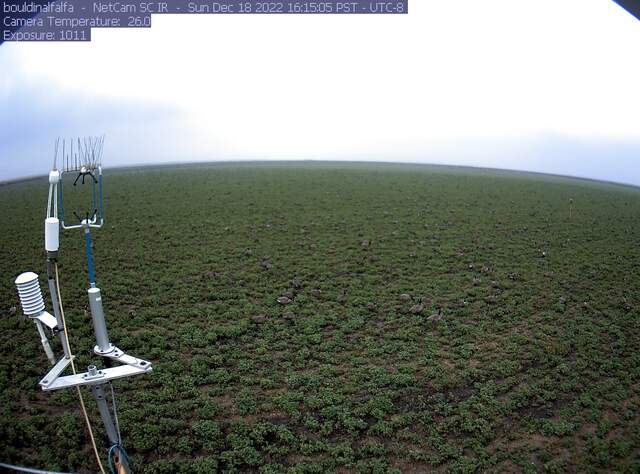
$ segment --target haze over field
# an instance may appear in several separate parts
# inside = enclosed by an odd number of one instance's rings
[[[635,60],[640,46],[640,23],[611,0],[463,1],[413,0],[409,16],[154,16],[151,30],[96,30],[90,44],[3,44],[0,48],[0,180],[46,173],[51,164],[55,136],[107,133],[106,165],[209,160],[372,160],[456,164],[540,171],[640,184],[640,122],[636,117],[640,106],[640,62]]]

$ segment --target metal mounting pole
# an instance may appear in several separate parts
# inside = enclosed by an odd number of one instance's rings
[[[60,311],[59,300],[58,302],[57,291],[52,266],[52,257],[48,256],[47,261],[47,280],[53,308],[54,314],[56,318],[58,335],[60,339],[65,358],[69,360],[70,356],[69,347]]]
[[[119,440],[117,432],[107,404],[106,397],[102,384],[100,385],[94,385],[90,387],[96,400],[99,412],[104,424],[109,441],[111,445],[115,444],[119,444]],[[89,374],[92,370],[96,370],[95,366],[89,366]]]
[[[46,354],[52,366],[55,366],[56,360],[48,340],[42,327],[42,323],[38,320],[34,318],[34,322],[36,326],[41,339],[41,343]]]
[[[121,441],[112,416],[109,409],[104,388],[103,389],[104,384],[97,385],[92,385],[91,388],[92,392],[97,404],[98,410],[102,419],[106,432],[108,438],[111,446],[117,445],[121,446]],[[124,471],[119,471],[127,474],[131,474],[131,469],[126,459],[118,450],[117,454],[120,465]],[[96,372],[96,367],[90,365],[88,369],[89,373]]]

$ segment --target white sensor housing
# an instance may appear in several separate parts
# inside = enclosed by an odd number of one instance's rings
[[[50,217],[45,220],[45,249],[50,252],[54,252],[58,251],[59,247],[59,219],[54,217]]]
[[[15,281],[23,310],[24,314],[32,317],[40,315],[44,311],[45,306],[38,278],[38,275],[32,272],[25,272],[18,276]]]

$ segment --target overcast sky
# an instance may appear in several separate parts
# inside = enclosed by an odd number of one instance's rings
[[[49,172],[55,137],[106,133],[105,166],[172,161],[294,159],[369,160],[461,164],[568,174],[640,185],[640,22],[609,0],[410,0],[410,15],[389,16],[184,15],[154,16],[152,29],[94,30],[92,43],[4,43],[0,51],[0,180]]]

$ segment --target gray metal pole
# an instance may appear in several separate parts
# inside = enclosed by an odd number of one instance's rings
[[[103,353],[109,352],[114,349],[109,340],[102,303],[100,288],[95,287],[88,289],[89,301],[98,350]]]
[[[92,385],[91,389],[97,404],[98,410],[102,419],[111,446],[122,444],[120,439],[107,403],[106,396],[103,386],[104,384]],[[122,454],[118,451],[118,456],[121,464],[127,474],[131,474],[131,469],[126,459],[119,454]],[[89,373],[95,370],[95,366],[89,366]]]
[[[120,441],[112,418],[108,406],[105,393],[102,385],[93,385],[91,389],[96,400],[99,412],[105,426],[107,436],[111,445],[118,444]]]
[[[55,284],[55,280],[52,278],[48,278],[47,280],[52,302],[53,309],[59,328],[63,328],[63,324],[60,312],[59,307],[56,288]]]
[[[58,252],[48,252],[47,263],[47,278],[54,314],[56,318],[58,327],[58,335],[60,339],[65,357],[69,360],[70,356],[69,346],[62,319],[55,281],[52,258],[53,260]]]
[[[64,354],[67,359],[70,357],[68,344],[64,327],[62,320],[57,296],[57,292],[54,279],[48,278],[48,284],[50,293],[54,312],[58,325],[58,335],[60,339]]]

